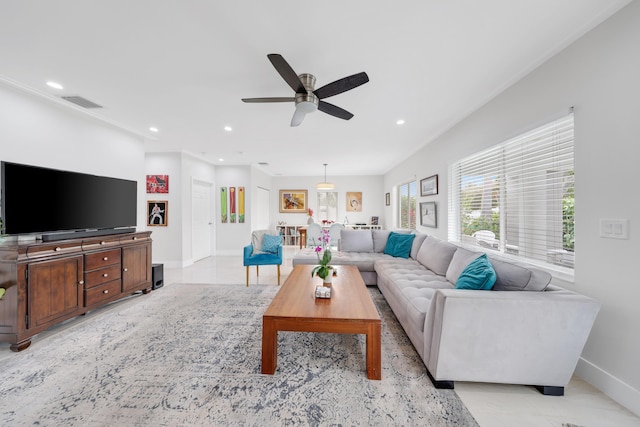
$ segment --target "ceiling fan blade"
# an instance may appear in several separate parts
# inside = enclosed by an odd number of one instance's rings
[[[368,82],[369,78],[365,72],[361,72],[335,81],[319,88],[313,92],[317,97],[321,99],[333,96],[352,89]]]
[[[281,102],[294,102],[296,98],[292,97],[266,97],[264,98],[243,98],[242,101],[246,103],[260,103]]]
[[[307,91],[303,84],[296,73],[292,68],[282,56],[278,54],[267,54],[268,58],[276,70],[292,89],[297,93],[302,93],[306,95]]]
[[[319,101],[318,110],[328,114],[342,119],[347,120],[351,119],[354,115],[351,113],[343,109],[332,104],[328,103],[324,101]]]
[[[306,113],[296,109],[292,118],[291,123],[291,127],[296,127],[300,125],[303,121],[306,116]]]

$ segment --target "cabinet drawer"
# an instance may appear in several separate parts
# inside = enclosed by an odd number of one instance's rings
[[[85,300],[85,306],[90,306],[107,300],[112,299],[121,293],[121,280],[114,280],[92,288],[84,290]]]
[[[61,242],[34,245],[27,248],[26,254],[29,259],[48,256],[78,252],[82,250],[81,246],[78,241],[59,241]]]
[[[92,270],[116,264],[120,264],[121,260],[121,253],[119,248],[116,249],[89,254],[85,256],[85,271]]]
[[[120,279],[121,275],[121,268],[119,264],[88,272],[85,272],[85,288],[91,288],[103,284],[112,280]]]
[[[102,248],[107,248],[111,246],[119,245],[120,237],[116,235],[117,236],[105,236],[97,237],[86,239],[82,241],[82,246],[83,250],[94,250]]]

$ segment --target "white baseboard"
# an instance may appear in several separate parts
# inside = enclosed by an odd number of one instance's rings
[[[154,259],[153,264],[163,264],[164,268],[181,268],[185,267],[184,262],[180,261],[169,261],[155,260]]]
[[[588,361],[580,357],[574,373],[632,412],[636,415],[640,417],[640,391],[634,388]]]
[[[215,256],[238,256],[238,255],[242,256],[242,252],[240,252],[237,250],[218,250],[217,252],[216,250]]]

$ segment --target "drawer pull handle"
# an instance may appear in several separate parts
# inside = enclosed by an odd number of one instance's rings
[[[123,271],[126,272],[129,270],[127,268],[123,268]]]
[[[104,273],[103,276],[103,277],[107,278],[105,277],[108,277],[108,273]]]
[[[84,285],[84,280],[80,280],[79,283],[80,285]]]
[[[56,252],[61,250],[61,247],[57,247],[53,250],[55,251],[56,251]]]
[[[110,292],[108,290],[104,290],[103,292],[104,294],[108,294]]]
[[[107,243],[105,241],[101,241],[100,244],[101,245],[103,245]]]
[[[137,237],[133,237],[133,240],[137,240]]]
[[[104,257],[103,260],[104,261],[108,261],[108,257]]]

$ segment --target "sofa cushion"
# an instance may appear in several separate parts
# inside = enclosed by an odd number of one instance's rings
[[[417,256],[417,260],[423,265],[438,275],[445,275],[454,254],[457,248],[456,246],[432,236],[428,236],[424,241],[419,250]]]
[[[447,280],[454,284],[457,282],[458,278],[462,272],[470,263],[481,255],[481,253],[472,251],[464,248],[458,247],[455,252],[447,270],[446,275]]]
[[[379,253],[384,253],[385,249],[390,232],[389,230],[372,230],[372,234],[373,242],[374,252]]]
[[[417,255],[420,248],[422,244],[427,236],[426,234],[418,232],[414,230],[414,231],[411,233],[415,235],[412,245],[410,256],[413,259],[417,259]]]
[[[374,252],[373,238],[370,230],[351,230],[343,229],[341,231],[340,246],[340,250],[344,252],[362,252],[369,253]]]
[[[492,258],[491,262],[496,274],[496,282],[493,288],[494,291],[543,291],[550,282],[552,277],[550,273],[538,269],[525,267]]]
[[[384,252],[386,254],[396,257],[407,258],[409,257],[415,235],[411,234],[401,234],[393,232],[390,232]]]
[[[490,290],[494,286],[496,279],[496,274],[486,254],[482,254],[469,264],[458,277],[455,288],[460,289]]]
[[[278,248],[282,241],[280,235],[273,235],[265,234],[263,237],[262,247],[262,251],[265,252],[274,254],[278,253]]]

